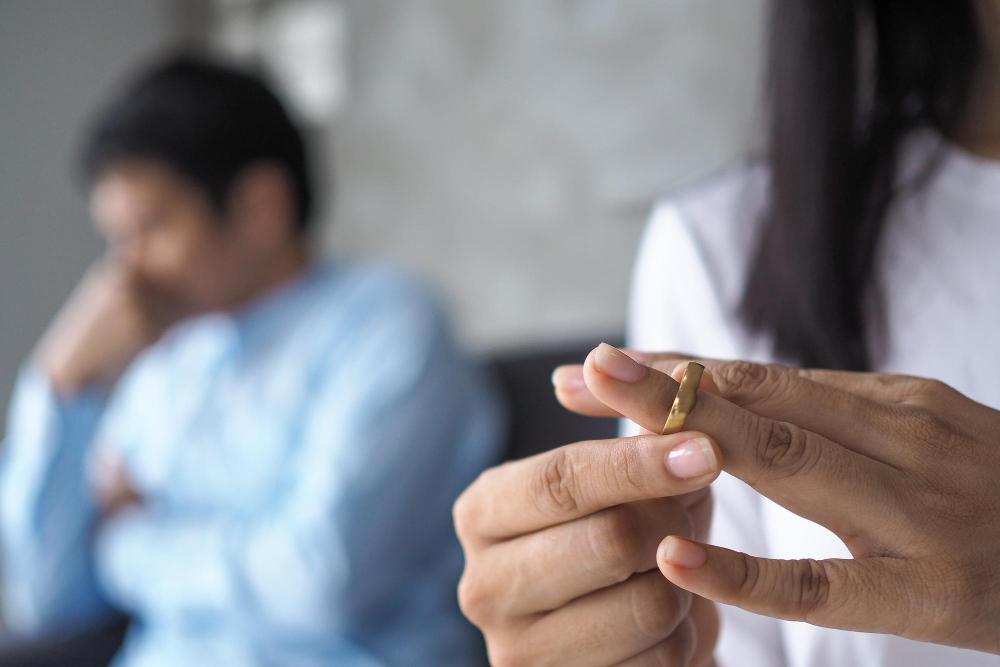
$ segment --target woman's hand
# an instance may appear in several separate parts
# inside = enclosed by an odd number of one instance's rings
[[[657,571],[656,550],[664,536],[675,534],[705,540],[710,512],[709,483],[717,477],[721,460],[717,446],[702,433],[687,432],[666,436],[650,435],[599,442],[578,443],[488,470],[460,497],[455,506],[456,528],[467,558],[459,592],[463,612],[484,632],[492,665],[652,666],[667,665],[700,667],[710,662],[717,632],[717,617],[713,604],[672,585]]]
[[[677,537],[667,537],[658,550],[658,565],[666,578],[692,593],[762,614],[836,628],[895,634],[913,639],[1000,653],[1000,412],[975,402],[940,382],[907,376],[808,370],[743,362],[705,361],[715,385],[700,395],[685,427],[713,435],[722,452],[726,470],[791,511],[829,528],[845,542],[855,559],[781,561],[759,558]],[[572,409],[592,415],[628,417],[650,430],[661,427],[676,391],[682,355],[636,355],[648,365],[629,362],[627,355],[603,345],[603,355],[616,355],[617,367],[601,367],[592,355],[583,367],[566,367],[556,375],[559,400]]]

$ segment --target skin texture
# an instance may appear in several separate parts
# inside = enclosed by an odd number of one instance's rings
[[[779,504],[834,531],[850,549],[853,559],[783,561],[764,559],[690,541],[685,535],[668,536],[659,545],[656,560],[663,577],[693,594],[770,616],[844,629],[895,634],[913,639],[1000,653],[1000,527],[996,520],[1000,496],[994,473],[1000,466],[1000,412],[980,404],[938,381],[908,376],[807,370],[737,361],[702,360],[711,375],[686,426],[713,435],[724,459],[724,468]],[[625,416],[649,428],[662,423],[681,375],[683,354],[630,354],[643,362],[632,375],[603,373],[593,354],[583,367],[567,367],[556,373],[557,395],[568,408],[593,416]],[[643,446],[651,446],[664,437],[645,437]],[[608,348],[605,353],[628,359],[624,354]],[[589,484],[575,475],[578,488]],[[589,470],[592,464],[581,462],[578,469]]]
[[[484,473],[458,500],[454,510],[457,531],[466,553],[466,568],[458,592],[463,611],[485,634],[492,665],[564,664],[569,665],[709,665],[718,623],[713,606],[669,583],[657,570],[656,547],[668,533],[704,540],[710,514],[710,496],[706,487],[717,476],[722,455],[716,443],[701,433],[686,432],[669,436],[644,436],[604,442],[576,443],[527,459],[507,463]],[[681,471],[693,475],[699,451],[708,470],[682,479],[667,466],[669,453],[686,450]],[[609,412],[584,386],[582,376],[572,379],[572,370],[563,380],[576,379],[575,391],[590,394],[592,403]],[[586,365],[593,377],[598,359],[608,352],[602,349],[591,354]],[[701,443],[707,443],[710,456],[705,458]]]
[[[807,370],[737,361],[700,360],[709,368],[684,433],[578,443],[487,471],[457,500],[454,519],[468,560],[458,595],[464,612],[485,634],[493,665],[644,665],[695,665],[709,663],[717,625],[712,612],[691,601],[712,600],[770,616],[844,629],[892,634],[1000,654],[1000,525],[996,520],[1000,495],[994,472],[1000,468],[1000,412],[973,401],[938,381],[906,376]],[[707,438],[721,467],[793,512],[826,526],[843,539],[855,559],[778,561],[702,544],[709,516],[696,510],[716,472],[681,481],[664,466],[664,454],[691,438]],[[569,409],[592,416],[627,417],[649,430],[660,429],[676,391],[686,354],[630,354],[602,345],[580,366],[560,368],[554,375],[557,397]]]
[[[250,165],[238,176],[222,211],[217,210],[200,189],[159,162],[129,161],[114,164],[100,175],[90,194],[90,209],[97,230],[106,242],[106,253],[87,272],[38,345],[35,360],[59,394],[70,398],[86,388],[110,390],[135,358],[176,323],[191,316],[214,311],[235,311],[298,275],[309,265],[306,243],[295,233],[294,204],[284,171],[270,164]],[[105,513],[112,513],[141,501],[120,461],[105,461],[97,480]]]

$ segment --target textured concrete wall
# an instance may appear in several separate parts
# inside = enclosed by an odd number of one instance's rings
[[[441,288],[469,344],[480,349],[515,346],[546,340],[615,334],[622,328],[629,267],[648,208],[655,197],[680,179],[710,170],[753,144],[760,0],[342,0],[347,42],[343,52],[347,94],[332,127],[318,133],[318,141],[333,146],[337,174],[319,176],[322,190],[336,193],[326,247],[341,255],[390,258],[408,266]],[[3,0],[0,4],[0,336],[0,406],[4,405],[18,364],[100,246],[89,225],[83,200],[72,189],[68,166],[82,118],[120,73],[171,37],[170,12],[179,13],[191,37],[210,36],[209,21],[226,15],[197,0]],[[255,3],[226,0],[215,7],[245,14]],[[264,14],[282,5],[261,2]]]
[[[162,2],[151,0],[91,0],[66,2],[62,0],[1,0],[0,5],[0,411],[4,407],[19,364],[86,267],[102,249],[89,222],[84,200],[73,187],[70,164],[81,123],[107,89],[140,55],[163,45],[170,24]]]
[[[335,126],[336,217],[328,238],[330,248],[351,255],[392,256],[430,278],[450,299],[467,339],[476,347],[507,347],[543,340],[614,333],[622,328],[630,262],[650,203],[673,183],[723,164],[753,144],[761,6],[760,0],[480,0],[352,0],[348,2],[348,97]]]

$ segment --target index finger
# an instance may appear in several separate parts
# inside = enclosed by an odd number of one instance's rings
[[[699,391],[697,404],[687,419],[687,426],[709,432],[716,437],[726,460],[726,470],[787,509],[839,533],[861,528],[877,530],[879,521],[897,504],[891,503],[889,478],[899,471],[884,459],[889,446],[878,438],[879,433],[867,425],[857,396],[831,390],[824,394],[825,404],[795,396],[796,402],[804,402],[805,421],[829,427],[830,416],[844,423],[840,430],[851,435],[851,447],[795,423],[767,417],[710,392]],[[679,385],[671,376],[641,365],[614,348],[602,345],[589,355],[585,369],[588,385],[597,397],[649,430],[661,429]],[[758,393],[766,396],[779,390],[777,386],[761,386]],[[877,517],[870,511],[871,507],[883,508]],[[771,405],[770,413],[782,407]],[[878,409],[867,403],[865,409]]]
[[[492,541],[513,537],[570,521],[623,503],[685,494],[705,487],[719,475],[721,457],[718,447],[710,437],[702,433],[689,431],[668,435],[644,435],[600,441],[587,441],[564,446],[529,458],[506,463],[486,471],[461,495],[454,508],[456,527],[463,542]]]
[[[595,397],[586,384],[584,373],[584,364],[565,364],[554,369],[551,378],[557,400],[567,409],[582,415],[594,417],[623,417],[620,413]],[[636,361],[648,367],[668,373],[681,361],[697,359],[704,362],[703,358],[680,352],[650,352],[624,348],[623,351]],[[703,390],[713,391],[711,376],[707,375],[703,379],[701,386]]]

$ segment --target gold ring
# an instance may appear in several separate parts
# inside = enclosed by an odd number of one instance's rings
[[[679,432],[683,430],[685,421],[688,415],[694,407],[697,399],[697,392],[705,367],[697,362],[689,362],[686,368],[676,395],[662,430],[661,434],[665,435]]]

